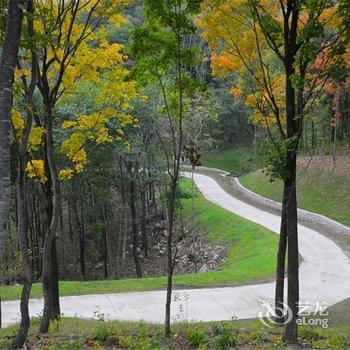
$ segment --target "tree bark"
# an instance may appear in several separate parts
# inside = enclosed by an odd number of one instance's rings
[[[172,244],[173,232],[174,221],[175,211],[175,198],[177,186],[177,178],[173,178],[172,181],[170,196],[168,206],[167,212],[168,220],[168,225],[167,248],[167,288],[166,299],[165,322],[165,332],[166,336],[170,336],[171,332],[170,320],[171,310],[172,285],[173,277],[173,271],[174,267],[173,260]]]
[[[297,219],[297,208],[296,185],[296,155],[290,152],[289,157],[290,165],[289,167],[290,173],[285,182],[286,182],[287,198],[288,198],[286,207],[287,211],[288,248],[288,305],[292,314],[292,318],[286,325],[284,335],[284,340],[287,342],[297,342],[297,335],[298,329],[296,321],[298,316],[299,290],[299,270],[298,236]]]
[[[141,186],[140,194],[141,198],[141,223],[142,243],[146,259],[148,256],[148,239],[146,229],[146,190],[145,186]]]
[[[0,68],[0,259],[2,258],[9,210],[10,198],[10,134],[11,114],[13,95],[14,70],[16,66],[17,58],[21,35],[22,27],[22,20],[24,0],[9,0],[6,31],[4,43],[2,49]]]
[[[138,253],[139,244],[138,243],[138,231],[137,218],[135,200],[136,193],[135,192],[135,186],[133,176],[132,168],[132,164],[128,162],[129,176],[131,177],[129,182],[130,192],[130,201],[131,217],[132,221],[133,237],[133,255],[135,264],[136,272],[138,278],[143,278],[140,261]]]
[[[19,146],[18,155],[17,197],[17,225],[19,244],[24,270],[24,274],[23,285],[20,304],[21,317],[20,328],[11,345],[13,349],[22,348],[26,340],[30,324],[29,307],[29,303],[30,293],[33,281],[33,275],[32,260],[28,248],[27,235],[29,227],[27,205],[26,177],[25,170],[27,159],[27,152],[29,136],[33,121],[32,108],[27,107],[25,126]],[[25,93],[25,101],[27,106],[32,106],[34,93],[36,84],[37,72],[37,60],[36,53],[32,50],[31,57],[31,68],[32,74],[30,83]],[[28,33],[31,38],[34,34],[33,19],[28,19]],[[28,13],[34,13],[33,1],[28,1]]]
[[[0,69],[0,261],[2,260],[4,249],[5,240],[10,203],[11,190],[10,171],[10,125],[13,96],[13,92],[14,70],[16,66],[19,46],[21,37],[22,25],[22,21],[24,0],[9,0],[6,30],[1,56]],[[1,326],[1,307],[0,309],[0,328]],[[0,304],[1,302],[1,294],[0,296]]]
[[[55,256],[51,255],[56,251],[55,246],[55,235],[59,224],[60,192],[57,175],[57,171],[54,160],[53,147],[52,124],[52,110],[50,106],[46,106],[46,121],[45,125],[46,131],[46,143],[47,163],[50,173],[50,178],[52,185],[52,190],[53,194],[52,201],[52,216],[47,230],[45,236],[43,251],[42,285],[44,302],[44,309],[40,329],[40,333],[47,333],[51,319],[59,309],[59,305],[57,305],[58,293],[58,289],[55,284],[52,291],[52,283],[54,278],[53,273],[57,273],[56,268]]]
[[[285,262],[287,243],[287,199],[288,201],[287,195],[286,184],[284,183],[283,197],[282,204],[281,222],[279,240],[278,250],[277,257],[276,278],[275,295],[275,314],[277,323],[283,323],[284,319],[283,317],[284,303],[284,288],[285,266]]]
[[[28,137],[32,122],[32,117],[27,115],[26,128],[23,134],[19,152],[17,188],[17,199],[18,203],[17,216],[18,225],[17,226],[20,250],[23,263],[24,271],[23,287],[22,291],[20,304],[21,318],[20,327],[18,332],[12,343],[12,348],[22,348],[26,339],[30,323],[29,310],[28,306],[33,277],[32,267],[28,247],[26,236],[27,236],[28,218],[26,207],[26,179],[25,172]]]
[[[291,142],[288,146],[284,181],[286,189],[286,212],[287,218],[286,223],[287,231],[288,253],[288,306],[292,315],[291,320],[286,324],[283,338],[288,343],[296,343],[298,340],[298,327],[296,322],[298,315],[299,291],[299,265],[297,213],[296,182],[296,158],[298,146],[300,139],[301,124],[300,116],[296,112],[296,107],[300,112],[300,108],[296,103],[296,93],[292,83],[292,78],[295,73],[295,61],[297,50],[297,26],[299,15],[298,1],[294,0],[290,0],[288,5],[291,9],[291,19],[285,17],[285,62],[284,60],[286,79],[286,113],[287,139]]]

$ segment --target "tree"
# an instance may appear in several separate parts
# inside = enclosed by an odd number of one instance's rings
[[[172,282],[175,259],[173,249],[173,234],[175,215],[175,208],[180,170],[181,155],[184,142],[183,125],[186,108],[186,98],[195,92],[195,82],[191,78],[189,69],[194,65],[195,51],[184,46],[185,38],[194,33],[193,16],[199,9],[200,1],[196,0],[167,0],[163,1],[147,0],[144,6],[147,21],[145,25],[135,30],[131,52],[136,64],[134,70],[135,75],[146,84],[158,83],[162,98],[162,112],[166,116],[168,124],[168,139],[164,141],[164,135],[159,135],[160,142],[167,161],[167,170],[169,177],[169,189],[166,196],[167,218],[168,223],[167,232],[167,286],[165,318],[165,333],[168,337],[171,331],[170,324],[170,316],[172,292]]]
[[[18,131],[18,126],[13,128],[13,133],[14,137],[19,136],[18,159],[17,192],[17,206],[18,204],[17,215],[19,244],[24,268],[24,279],[20,305],[21,313],[21,321],[18,333],[12,343],[12,348],[22,348],[26,339],[30,324],[29,307],[28,308],[31,288],[33,281],[33,273],[31,265],[31,260],[27,242],[28,230],[28,217],[26,208],[27,202],[26,174],[27,154],[33,134],[32,123],[33,125],[33,100],[36,84],[37,58],[34,48],[31,48],[31,76],[29,84],[25,74],[21,74],[21,79],[24,91],[23,95],[25,103],[26,113],[26,117],[23,124],[20,116],[17,116],[17,121],[22,128]],[[32,16],[34,9],[32,0],[28,0],[27,9],[29,15],[27,21],[27,30],[28,38],[32,39],[34,35],[33,20]],[[13,125],[16,124],[13,116],[12,121]],[[15,109],[12,113],[16,114]]]
[[[60,193],[59,176],[54,151],[55,144],[53,131],[56,123],[54,109],[59,99],[65,94],[74,92],[78,80],[87,79],[99,81],[99,72],[123,61],[123,57],[120,51],[121,47],[117,44],[108,44],[105,27],[106,23],[118,25],[124,22],[118,11],[120,6],[125,1],[60,1],[52,5],[45,2],[37,2],[34,23],[36,52],[38,57],[37,86],[42,98],[42,110],[36,108],[36,125],[44,128],[43,160],[31,160],[28,164],[27,169],[29,176],[35,178],[38,174],[41,179],[45,202],[45,219],[46,234],[44,239],[42,281],[44,301],[44,311],[40,329],[42,333],[47,332],[50,319],[57,318],[60,312],[58,290],[58,270],[55,235],[59,224],[60,202]],[[105,108],[94,115],[79,118],[78,124],[88,123],[87,127],[93,133],[101,133],[95,137],[97,141],[108,138],[106,130],[103,126],[110,112],[115,118],[119,114],[112,109]],[[86,159],[86,153],[82,148],[78,153],[75,147],[68,155],[75,166],[74,171],[81,171]],[[90,124],[97,121],[100,116],[105,117],[98,125],[102,128],[97,130]],[[73,175],[71,170],[63,170],[60,176],[67,177]],[[84,145],[85,139],[74,144]],[[101,97],[101,106],[104,100],[108,95]],[[110,63],[110,59],[114,59],[116,63]],[[111,88],[110,84],[105,89]]]
[[[9,0],[8,6],[6,32],[2,50],[0,66],[0,260],[2,260],[10,203],[10,193],[11,189],[10,184],[10,124],[13,93],[14,71],[16,65],[21,36],[23,10],[24,0]]]
[[[281,178],[284,182],[281,228],[277,266],[276,289],[276,310],[280,309],[283,302],[285,254],[288,244],[288,305],[292,313],[292,318],[285,328],[284,339],[288,342],[297,342],[297,327],[296,320],[298,313],[299,291],[298,260],[297,208],[296,189],[296,157],[301,134],[305,110],[313,101],[313,97],[322,89],[323,83],[312,79],[309,73],[315,69],[314,63],[318,53],[331,48],[335,58],[328,67],[322,67],[323,78],[329,76],[334,67],[341,65],[342,57],[338,53],[342,35],[336,19],[337,5],[330,1],[300,2],[292,0],[278,2],[249,1],[243,3],[239,1],[219,1],[214,4],[204,1],[203,14],[198,23],[205,31],[205,37],[211,44],[213,52],[212,56],[214,73],[225,75],[233,71],[238,78],[236,83],[231,90],[236,97],[246,91],[246,104],[252,107],[254,120],[263,124],[272,143],[269,171],[273,178]]]

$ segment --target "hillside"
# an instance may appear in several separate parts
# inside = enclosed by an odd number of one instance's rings
[[[297,186],[298,202],[298,207],[307,210],[326,216],[346,225],[350,226],[350,193],[349,189],[350,179],[350,159],[347,157],[338,157],[336,166],[333,166],[332,156],[316,156],[312,157],[302,157],[298,159],[298,182]],[[241,177],[240,180],[243,185],[256,193],[274,200],[281,201],[282,185],[281,181],[270,182],[263,172],[260,170]]]

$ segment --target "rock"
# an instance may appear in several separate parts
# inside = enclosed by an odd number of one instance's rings
[[[220,258],[219,254],[214,254],[213,256],[213,260],[217,261],[221,259]]]
[[[201,266],[201,267],[199,271],[201,273],[208,272],[210,270],[208,265],[205,263]]]

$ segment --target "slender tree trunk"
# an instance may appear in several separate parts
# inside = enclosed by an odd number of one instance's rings
[[[8,6],[6,31],[2,49],[0,68],[0,261],[2,260],[4,249],[5,240],[10,203],[11,190],[10,171],[10,126],[13,92],[14,70],[16,66],[18,51],[21,37],[22,25],[22,19],[24,0],[9,0]],[[0,308],[0,329],[1,327],[1,306]],[[1,294],[0,296],[0,305],[1,303]]]
[[[142,185],[140,193],[141,199],[141,225],[142,241],[144,252],[146,259],[148,256],[148,239],[146,229],[146,190]]]
[[[284,179],[286,203],[286,218],[288,265],[288,296],[287,298],[289,310],[292,314],[291,319],[285,326],[283,340],[288,343],[297,343],[298,339],[298,326],[296,322],[298,315],[299,291],[299,265],[297,213],[296,182],[296,158],[302,130],[302,117],[301,113],[303,109],[302,90],[298,90],[298,100],[292,82],[295,71],[296,56],[298,48],[297,47],[299,8],[300,5],[297,0],[288,0],[288,6],[290,12],[284,14],[284,57],[283,61],[285,69],[286,83],[285,87],[286,115],[286,137],[289,142],[287,152]],[[300,74],[304,74],[303,65]]]
[[[129,170],[129,174],[131,177],[129,185],[130,187],[130,201],[131,217],[132,221],[133,237],[133,255],[135,264],[136,272],[138,278],[142,278],[143,277],[141,267],[138,251],[139,246],[138,245],[138,232],[137,221],[136,212],[135,197],[136,195],[135,190],[135,186],[132,171],[132,166],[130,162],[128,166]]]
[[[16,66],[18,52],[21,35],[22,25],[22,12],[24,0],[10,0],[8,4],[7,26],[2,51],[0,66],[0,259],[2,258],[10,203],[10,125],[12,102],[12,96],[14,76],[14,70]]]
[[[47,333],[52,316],[59,310],[53,307],[55,300],[57,301],[58,297],[58,287],[57,290],[57,295],[55,295],[51,292],[52,274],[55,270],[55,263],[54,258],[52,255],[56,231],[59,223],[60,192],[57,175],[57,172],[54,160],[53,149],[52,122],[51,108],[47,105],[46,110],[46,144],[47,162],[49,167],[53,193],[52,208],[52,217],[45,235],[43,251],[42,285],[44,302],[44,309],[40,327],[40,333]]]
[[[51,266],[50,281],[51,305],[51,320],[54,320],[59,318],[60,314],[59,291],[59,269],[57,253],[57,240],[55,235],[52,242],[51,250],[52,262]],[[59,216],[59,213],[56,214]]]
[[[284,335],[284,340],[287,342],[296,342],[297,340],[298,329],[296,321],[298,316],[299,290],[299,257],[298,248],[297,207],[296,184],[296,155],[290,152],[289,157],[290,165],[289,169],[290,173],[286,180],[286,187],[288,200],[287,201],[287,219],[288,241],[288,305],[292,313],[292,318],[286,325]]]
[[[101,212],[102,232],[102,248],[103,246],[102,253],[102,257],[104,268],[104,278],[107,279],[109,275],[109,270],[108,265],[109,267],[109,258],[110,258],[109,254],[108,245],[108,232],[106,216],[105,205],[104,200],[102,200],[101,202],[102,214]]]
[[[299,112],[300,109],[296,103],[296,95],[295,90],[292,84],[292,77],[295,73],[294,65],[295,61],[297,31],[298,11],[298,6],[295,0],[290,0],[293,2],[294,10],[292,16],[292,22],[287,44],[285,44],[286,50],[285,59],[286,81],[286,113],[287,137],[291,142],[288,149],[287,154],[285,173],[285,185],[287,202],[286,203],[286,210],[287,220],[286,220],[288,251],[288,306],[292,315],[291,320],[285,325],[284,340],[288,343],[296,343],[298,340],[298,327],[296,322],[298,315],[299,291],[299,265],[298,261],[299,257],[298,246],[297,206],[296,189],[296,158],[301,129],[301,116],[296,113],[296,108]]]
[[[27,142],[31,124],[31,116],[27,120],[28,127],[25,128],[29,131],[23,133],[28,135],[23,135],[19,153],[18,170],[17,189],[18,211],[17,215],[18,219],[18,223],[17,226],[20,250],[23,263],[24,271],[23,285],[20,304],[21,318],[20,327],[18,332],[12,343],[12,348],[22,348],[26,339],[30,323],[29,310],[28,306],[33,277],[31,261],[29,254],[26,236],[28,224],[28,219],[26,205],[26,181],[25,170],[26,162]]]
[[[80,212],[80,217],[79,219],[78,211],[76,203],[74,203],[74,209],[77,227],[79,232],[79,246],[80,264],[81,276],[82,274],[84,280],[86,276],[85,269],[85,234],[83,226],[83,215],[83,203],[82,196],[80,196],[80,207],[81,205]]]
[[[32,77],[25,94],[25,100],[27,107],[25,126],[19,146],[18,157],[17,195],[17,226],[20,250],[24,269],[24,274],[23,285],[20,304],[21,318],[20,327],[18,332],[12,343],[12,348],[22,348],[26,340],[30,324],[29,305],[30,292],[32,287],[33,277],[32,260],[28,248],[27,234],[29,229],[27,202],[26,179],[25,169],[27,161],[27,152],[29,136],[33,120],[32,109],[28,106],[32,106],[37,74],[37,59],[36,55],[32,50],[31,67]],[[28,32],[31,37],[34,35],[33,20],[29,18],[28,23]],[[34,13],[33,1],[28,1],[28,13]]]
[[[284,319],[283,317],[284,303],[284,288],[285,266],[285,262],[287,243],[287,201],[288,201],[286,188],[286,184],[284,184],[282,207],[281,222],[279,240],[277,259],[276,277],[275,298],[275,310],[276,322],[283,323]]]
[[[171,332],[170,320],[171,312],[172,285],[173,277],[173,270],[174,266],[173,261],[172,242],[173,236],[173,229],[175,210],[175,198],[177,186],[177,180],[173,178],[172,184],[168,206],[167,212],[168,220],[168,225],[167,248],[167,288],[166,299],[165,322],[165,332],[166,336],[170,336]],[[167,207],[167,202],[164,206]]]

